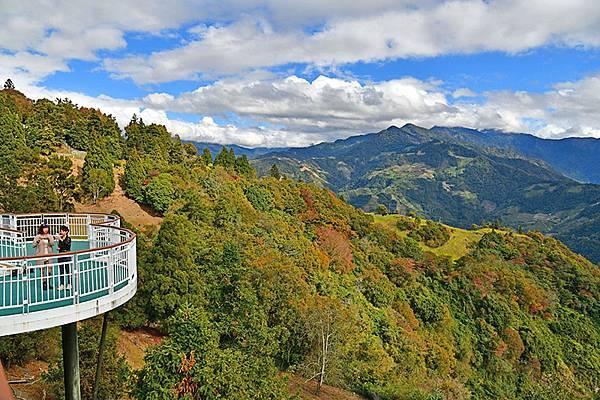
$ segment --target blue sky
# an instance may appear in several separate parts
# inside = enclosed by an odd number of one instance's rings
[[[508,132],[529,132],[543,137],[600,136],[600,35],[600,4],[583,0],[409,1],[376,0],[370,1],[311,0],[292,6],[283,1],[224,0],[220,2],[160,1],[149,0],[141,10],[134,1],[124,0],[98,3],[53,1],[37,5],[1,0],[0,17],[0,81],[10,77],[30,97],[69,97],[79,104],[99,108],[113,115],[123,127],[135,112],[147,121],[165,124],[171,132],[190,139],[255,146],[300,146],[410,122],[424,126],[445,125],[503,129]]]

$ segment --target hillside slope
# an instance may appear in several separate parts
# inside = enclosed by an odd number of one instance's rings
[[[427,130],[410,124],[401,128],[393,127],[380,132],[263,156],[253,162],[260,174],[267,174],[271,165],[276,164],[282,172],[290,176],[331,188],[355,206],[374,211],[380,203],[393,212],[407,213],[413,211],[423,216],[461,228],[496,220],[513,228],[536,229],[555,235],[577,251],[596,261],[600,261],[600,215],[597,210],[600,199],[600,185],[582,184],[567,178],[549,168],[544,162],[526,158],[513,152],[486,148],[458,139],[439,130]]]
[[[67,101],[51,102],[8,97],[0,90],[0,165],[5,177],[0,182],[0,208],[5,212],[69,211],[75,202],[103,203],[116,190],[115,166],[124,166],[121,182],[124,195],[163,218],[159,227],[138,232],[138,290],[134,298],[111,315],[100,397],[167,400],[179,398],[289,400],[293,397],[286,376],[300,377],[316,386],[322,383],[373,398],[388,400],[475,399],[595,399],[600,388],[600,269],[556,240],[534,232],[523,234],[504,230],[470,231],[454,229],[429,220],[394,216],[380,221],[352,206],[327,189],[287,178],[258,178],[246,158],[225,150],[210,160],[160,126],[133,118],[122,136],[113,119],[95,110],[81,109]],[[10,365],[41,358],[49,363],[45,378],[51,398],[61,398],[62,378],[57,329],[0,339],[0,357]],[[404,157],[438,154],[439,169],[452,168],[441,155],[477,159],[478,163],[504,168],[527,177],[568,185],[572,182],[538,165],[520,159],[521,169],[495,154],[483,154],[460,143],[420,143],[422,135],[416,128],[405,135],[405,141],[416,150]],[[101,320],[92,318],[79,324],[82,390],[90,398]],[[119,354],[118,328],[133,331],[149,327],[160,330],[160,343],[131,354],[140,370],[132,374]],[[73,176],[73,161],[56,153],[67,145],[86,154],[80,175]],[[393,145],[394,135],[382,134],[379,141]],[[333,393],[328,386],[320,387],[325,394]],[[127,348],[137,344],[121,341]],[[363,152],[376,154],[381,148]]]
[[[458,127],[454,128],[434,127],[432,131],[445,133],[456,138],[477,144],[481,146],[501,148],[513,150],[526,156],[542,160],[549,164],[552,168],[573,179],[582,182],[600,184],[600,138],[566,138],[554,140],[540,138],[532,135],[519,133],[506,133],[494,130],[476,130]]]

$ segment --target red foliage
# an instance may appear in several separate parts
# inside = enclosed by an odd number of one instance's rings
[[[519,334],[515,329],[509,327],[504,330],[504,340],[506,344],[508,352],[508,357],[515,362],[519,359],[525,350],[525,346]]]
[[[198,385],[195,381],[194,383],[191,373],[192,370],[196,364],[195,356],[193,350],[188,358],[184,353],[181,359],[180,373],[184,376],[178,384],[176,388],[176,398],[183,398],[189,395],[189,396],[194,397],[198,389]]]
[[[508,345],[502,340],[500,340],[500,342],[497,347],[495,351],[495,355],[498,357],[502,357],[508,348]]]
[[[346,236],[335,230],[329,227],[318,226],[316,230],[319,245],[327,254],[338,271],[342,273],[350,273],[355,267],[353,260],[353,255],[351,246]]]
[[[392,265],[397,272],[401,272],[405,274],[412,275],[415,271],[415,262],[413,259],[407,258],[396,258],[396,259],[392,261]]]
[[[473,284],[477,290],[481,293],[482,298],[485,298],[494,287],[494,285],[498,278],[498,274],[493,271],[485,271],[482,275],[473,277],[472,280]]]
[[[308,209],[313,209],[314,211],[314,199],[312,194],[309,189],[303,187],[300,191],[302,197],[306,204]]]

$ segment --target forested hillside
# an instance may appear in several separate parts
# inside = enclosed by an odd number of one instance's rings
[[[514,152],[467,142],[450,133],[450,129],[435,128],[430,130],[408,124],[402,128],[392,127],[380,132],[278,153],[268,154],[253,161],[260,175],[266,175],[274,163],[286,175],[330,188],[356,206],[372,212],[381,204],[392,212],[406,213],[411,212],[455,226],[467,228],[472,225],[495,221],[513,228],[526,230],[535,229],[554,235],[575,250],[596,262],[600,262],[600,185],[584,184],[571,180],[551,169],[545,163]]]
[[[600,389],[600,269],[556,240],[535,232],[522,234],[509,230],[488,229],[472,236],[464,248],[450,257],[434,251],[457,237],[441,224],[416,218],[402,218],[384,223],[343,201],[327,189],[281,176],[276,168],[260,179],[246,158],[225,150],[214,156],[172,137],[162,125],[148,125],[134,117],[122,136],[112,118],[94,110],[81,109],[66,101],[30,101],[13,90],[0,91],[0,167],[4,173],[0,191],[0,207],[3,212],[69,210],[75,200],[92,203],[107,195],[114,185],[113,167],[125,164],[121,182],[126,194],[163,219],[160,226],[138,228],[139,289],[134,299],[113,314],[113,327],[131,330],[150,325],[166,335],[160,344],[147,351],[144,367],[132,372],[116,352],[114,340],[109,341],[101,398],[172,399],[286,399],[295,397],[286,381],[291,376],[341,387],[374,399],[595,399]],[[56,331],[0,339],[0,355],[5,362],[22,362],[29,358],[48,358],[51,367],[45,379],[49,394],[60,397],[60,357],[48,349],[59,347]],[[94,360],[98,321],[88,321],[80,327],[82,358]],[[89,399],[93,362],[82,361],[83,394]],[[69,154],[85,150],[83,170],[72,175]]]
[[[519,133],[507,133],[494,130],[478,130],[456,127],[451,128],[441,127],[433,127],[431,131],[447,134],[454,137],[486,147],[494,147],[512,150],[533,158],[542,160],[549,164],[552,168],[577,181],[600,184],[600,138],[589,137],[585,138],[579,137],[566,138],[553,140],[540,138],[532,135]]]

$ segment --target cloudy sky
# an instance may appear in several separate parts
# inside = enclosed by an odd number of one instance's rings
[[[70,98],[81,105],[96,107],[114,116],[123,127],[135,112],[147,122],[165,123],[170,131],[188,139],[253,146],[299,146],[374,131],[409,122],[428,127],[435,125],[495,128],[513,132],[528,132],[547,138],[578,136],[600,137],[600,3],[596,0],[463,0],[459,1],[409,0],[307,0],[296,2],[273,0],[166,1],[162,0],[44,1],[0,0],[0,82],[10,77],[19,89],[32,98]]]

